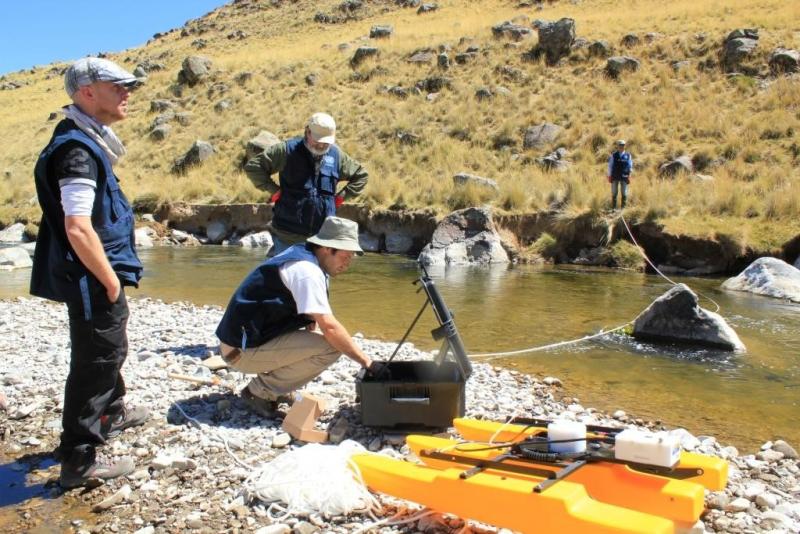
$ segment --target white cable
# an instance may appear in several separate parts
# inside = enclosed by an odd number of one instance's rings
[[[621,330],[633,323],[631,321],[622,325],[609,330],[601,330],[599,333],[590,335],[577,339],[559,342],[542,346],[538,346],[519,350],[503,352],[485,353],[470,354],[470,358],[486,358],[489,360],[504,356],[510,356],[533,352],[546,350],[566,345],[573,344],[592,339],[605,336],[610,333]]]
[[[679,285],[674,281],[672,280],[657,268],[649,258],[643,249],[638,243],[632,233],[623,215],[620,213],[619,217],[634,244],[647,263],[662,277],[673,285]],[[699,292],[698,293],[699,295],[705,298],[716,306],[715,314],[719,312],[721,308],[719,304],[711,298]]]
[[[242,461],[234,454],[230,448],[227,440],[223,435],[219,434],[210,428],[204,429],[200,421],[188,415],[182,408],[177,401],[174,405],[186,419],[198,427],[201,431],[206,432],[213,438],[220,440],[223,444],[227,453],[229,454],[238,465],[251,471],[254,467]]]

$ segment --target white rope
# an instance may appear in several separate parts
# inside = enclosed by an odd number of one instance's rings
[[[469,354],[470,358],[486,358],[490,360],[500,357],[507,356],[511,356],[528,353],[547,350],[567,345],[574,344],[588,340],[608,335],[610,333],[624,329],[634,321],[629,322],[609,330],[602,330],[598,333],[571,340],[554,343],[546,345],[511,351],[503,352]]]
[[[634,245],[645,260],[654,270],[658,274],[673,285],[679,285],[668,277],[656,267],[636,240],[622,213],[620,213],[619,217],[623,224]],[[711,298],[698,291],[698,294],[708,300],[716,306],[715,314],[719,312],[721,308],[719,304]]]
[[[198,420],[188,415],[182,408],[177,401],[174,405],[186,419],[192,423],[203,432],[207,432],[211,437],[222,442],[226,451],[238,465],[249,470],[253,469],[254,467],[240,460],[232,451],[229,446],[227,439],[222,435],[217,433],[211,428],[204,428],[202,423]]]
[[[367,489],[356,466],[350,458],[353,454],[366,452],[363,446],[352,440],[346,440],[337,445],[308,444],[283,454],[268,463],[258,466],[244,484],[249,494],[270,505],[267,511],[275,521],[291,515],[308,515],[319,513],[327,517],[346,515],[352,512],[370,513],[382,509],[377,500]],[[276,517],[275,509],[281,514]]]

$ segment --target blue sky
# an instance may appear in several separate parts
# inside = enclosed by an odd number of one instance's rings
[[[77,59],[86,55],[101,52],[116,52],[143,44],[156,33],[182,26],[187,20],[199,17],[219,6],[225,4],[227,0],[132,0],[128,2],[87,0],[0,0],[0,74],[11,72],[53,62]]]

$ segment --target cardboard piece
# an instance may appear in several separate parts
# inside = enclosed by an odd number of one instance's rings
[[[310,394],[302,393],[300,399],[295,401],[283,421],[282,428],[295,439],[310,443],[318,443],[327,441],[328,437],[328,433],[324,431],[314,429],[315,424],[325,408],[325,401]]]

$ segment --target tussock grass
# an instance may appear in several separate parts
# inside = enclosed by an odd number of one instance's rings
[[[762,79],[726,76],[717,68],[698,68],[704,61],[716,61],[722,39],[735,28],[756,27],[761,32],[756,62],[764,66],[774,46],[800,48],[792,23],[798,13],[792,3],[779,0],[720,0],[716,2],[642,0],[547,3],[543,12],[519,8],[511,0],[445,1],[439,11],[421,17],[388,1],[366,3],[365,19],[327,26],[313,22],[315,12],[335,12],[340,2],[300,0],[250,11],[231,3],[188,26],[206,30],[183,38],[178,30],[150,44],[112,56],[131,69],[145,57],[164,64],[165,70],[150,73],[148,84],[132,95],[129,119],[115,127],[130,151],[118,167],[128,196],[146,202],[245,202],[265,199],[241,173],[245,142],[264,128],[283,138],[300,134],[307,116],[322,109],[337,119],[339,144],[369,169],[371,180],[361,201],[373,206],[408,208],[430,207],[442,213],[458,207],[487,204],[509,213],[559,208],[565,216],[602,214],[611,200],[605,167],[615,139],[625,138],[636,162],[628,211],[632,217],[662,222],[670,229],[697,235],[739,227],[744,245],[768,245],[780,236],[797,234],[800,211],[800,82],[795,78]],[[7,213],[29,210],[34,193],[32,171],[37,153],[46,143],[55,124],[46,117],[66,103],[60,76],[49,66],[7,76],[31,84],[17,90],[0,92],[0,123],[7,139],[0,157],[0,206]],[[613,81],[604,76],[605,60],[578,51],[556,68],[522,57],[536,42],[536,37],[514,44],[492,37],[490,26],[520,16],[550,20],[572,17],[580,37],[607,40],[616,52],[640,59],[641,69]],[[171,135],[160,143],[147,138],[155,114],[148,111],[151,99],[173,99],[179,111],[193,114],[187,127],[173,122]],[[211,80],[176,92],[175,81],[183,57],[195,54],[212,58],[214,73]],[[171,173],[172,164],[197,138],[211,142],[217,151],[209,161],[181,176]],[[690,176],[659,178],[658,166],[681,154],[693,159],[697,171],[714,178],[703,182]],[[523,148],[524,130],[545,121],[564,128],[554,143],[535,149]],[[452,174],[465,171],[497,180],[501,192],[493,198],[480,190],[453,188]],[[561,146],[568,150],[569,169],[562,173],[543,172],[534,161]],[[435,63],[415,65],[406,61],[415,50],[447,51],[453,66],[444,72]],[[447,76],[451,83],[433,99],[413,92],[416,83],[433,76]],[[357,46],[376,45],[381,54],[352,69],[349,62]],[[657,32],[661,35],[627,50],[619,44],[624,34]],[[367,40],[370,25],[392,23],[395,32],[390,39]],[[453,61],[472,44],[480,51],[462,65]],[[479,102],[474,93],[485,86],[495,97]],[[385,90],[396,85],[410,92],[404,100]],[[213,107],[224,98],[232,104],[229,110],[218,113]],[[234,29],[248,33],[246,40],[226,39]],[[199,51],[190,43],[204,38],[208,45]],[[401,133],[413,134],[418,142],[408,145]],[[687,60],[688,65],[675,71],[671,63]],[[251,73],[249,81],[236,82],[238,74]]]

